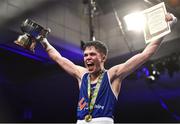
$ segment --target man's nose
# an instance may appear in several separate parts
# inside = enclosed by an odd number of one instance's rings
[[[88,54],[87,59],[91,59],[92,57],[93,56],[89,55]]]

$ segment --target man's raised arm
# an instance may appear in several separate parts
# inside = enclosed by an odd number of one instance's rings
[[[80,80],[85,72],[86,72],[86,69],[83,67],[76,65],[72,62],[66,58],[62,56],[61,55],[47,40],[48,39],[44,38],[42,39],[44,40],[40,41],[43,46],[51,59],[54,61],[62,68],[68,73],[74,77],[77,78],[79,83],[80,83]]]
[[[140,53],[134,56],[125,62],[126,63],[120,64],[115,66],[110,69],[110,73],[113,74],[112,77],[114,79],[118,78],[123,79],[128,75],[133,72],[142,65],[149,60],[152,55],[156,52],[160,45],[163,39],[164,38],[161,38],[155,41],[150,42],[143,51],[143,52]],[[173,15],[168,13],[166,16],[166,21],[169,21],[171,26],[174,25],[171,23],[175,23],[177,20]]]

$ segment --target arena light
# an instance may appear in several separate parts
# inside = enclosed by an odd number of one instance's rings
[[[125,22],[127,27],[127,30],[140,31],[143,29],[144,23],[144,19],[143,15],[139,12],[135,12],[130,14],[129,14],[125,16],[124,17]]]

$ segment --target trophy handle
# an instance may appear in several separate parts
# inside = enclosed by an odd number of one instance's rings
[[[47,35],[52,31],[50,30],[52,29],[48,28],[41,31],[43,32],[39,33],[41,34],[36,37],[36,39],[37,41],[41,41],[42,39],[47,37]]]

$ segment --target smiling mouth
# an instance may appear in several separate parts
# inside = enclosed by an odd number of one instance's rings
[[[91,64],[87,64],[88,67],[93,67],[94,65],[92,62]]]
[[[93,62],[89,61],[87,61],[86,64],[88,69],[92,70],[95,65]]]

